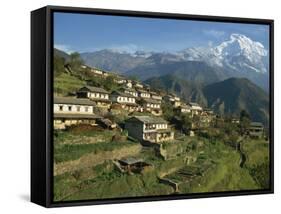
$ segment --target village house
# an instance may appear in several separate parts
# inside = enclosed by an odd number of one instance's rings
[[[162,100],[162,96],[159,94],[155,92],[150,91],[152,92],[150,92],[151,96],[151,99],[158,100],[162,101],[160,100]]]
[[[174,133],[168,126],[168,122],[164,120],[164,119],[160,117],[140,116],[134,116],[125,121],[125,128],[128,132],[128,134],[134,138],[135,138],[140,141],[148,141],[154,143],[160,143],[165,141],[169,141],[174,139]]]
[[[191,113],[191,107],[187,105],[183,104],[182,104],[176,108],[175,109],[176,112],[179,113],[183,113],[183,114],[187,113]]]
[[[137,90],[138,94],[138,97],[143,98],[150,98],[150,96],[151,96],[149,92],[144,90],[139,89]]]
[[[143,89],[144,88],[143,84],[142,84],[137,81],[132,81],[132,86],[136,88]]]
[[[125,77],[118,75],[114,77],[114,82],[120,85],[124,84],[128,81],[127,80]]]
[[[189,102],[188,105],[189,107],[190,105],[192,116],[196,115],[200,115],[202,113],[203,109],[199,104],[193,102]]]
[[[124,93],[129,94],[135,97],[138,97],[138,92],[132,88],[121,88],[120,91]]]
[[[109,76],[110,75],[106,72],[100,69],[96,68],[91,68],[90,71],[94,74],[101,77],[105,78]]]
[[[65,129],[67,126],[81,124],[85,124],[96,125],[96,119],[101,118],[93,113],[93,109],[95,105],[96,104],[88,99],[81,99],[70,97],[54,97],[54,128],[57,129]]]
[[[250,125],[249,130],[248,132],[250,137],[255,138],[262,138],[264,135],[264,127],[262,123],[258,122],[251,122]]]
[[[169,94],[167,95],[166,95],[163,97],[164,101],[169,102],[175,107],[179,107],[181,104],[180,98],[177,96],[173,94]]]
[[[142,107],[143,107],[144,111],[152,113],[154,115],[158,116],[162,115],[161,105],[161,101],[152,99],[148,98],[150,99],[142,98],[140,102]]]
[[[110,100],[114,103],[116,103],[120,104],[123,109],[130,111],[135,111],[137,109],[138,105],[136,103],[136,99],[133,95],[117,91],[113,91],[110,96]]]
[[[109,92],[108,92],[102,88],[95,87],[91,86],[86,86],[81,88],[80,88],[77,93],[77,97],[80,98],[88,98],[91,100],[95,102],[97,107],[102,108],[108,109],[110,107]]]

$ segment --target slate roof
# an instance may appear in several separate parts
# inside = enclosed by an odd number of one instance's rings
[[[55,118],[60,119],[96,119],[101,118],[103,117],[93,114],[83,114],[67,113],[68,114],[62,113],[54,113],[54,118],[57,119]]]
[[[145,116],[135,116],[129,119],[128,120],[128,121],[132,121],[137,120],[144,123],[148,124],[151,123],[151,124],[154,123],[162,123],[160,124],[164,123],[167,124],[168,122],[162,118],[161,117]]]
[[[153,99],[143,98],[142,100],[147,103],[157,104],[161,104],[161,102],[162,101]]]
[[[261,127],[263,127],[263,124],[259,122],[251,122],[250,126],[255,127],[263,128]]]
[[[91,86],[85,86],[79,89],[80,92],[86,91],[95,92],[109,94],[109,92],[102,88]]]
[[[90,100],[85,98],[81,98],[67,97],[54,97],[54,104],[70,104],[81,105],[85,105],[94,106],[95,104],[94,102]]]
[[[194,106],[200,107],[201,106],[197,103],[193,102],[189,102],[189,105]]]
[[[116,95],[120,96],[125,97],[135,98],[135,96],[131,95],[131,94],[118,91],[115,91],[110,94],[112,95]]]
[[[129,158],[124,158],[120,160],[119,161],[119,162],[124,164],[129,165],[141,162],[144,162],[143,159],[139,159],[131,157],[127,157]]]

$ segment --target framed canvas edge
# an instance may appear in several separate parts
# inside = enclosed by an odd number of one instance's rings
[[[46,6],[47,13],[46,14],[46,90],[46,122],[46,159],[46,207],[56,207],[79,206],[88,205],[111,204],[121,203],[144,202],[170,200],[190,199],[207,198],[220,197],[239,196],[249,195],[274,194],[274,19],[259,19],[235,17],[214,16],[202,15],[195,15],[172,13],[165,13],[141,11],[117,10],[107,9],[55,6]],[[270,41],[270,112],[270,188],[265,190],[251,190],[235,191],[221,192],[197,193],[175,195],[132,197],[107,199],[92,199],[80,201],[55,202],[52,200],[53,194],[53,181],[52,138],[52,122],[53,114],[52,110],[53,100],[53,76],[52,72],[53,42],[53,12],[80,13],[97,14],[121,16],[143,17],[171,19],[179,19],[203,21],[225,22],[234,23],[262,24],[269,25]]]

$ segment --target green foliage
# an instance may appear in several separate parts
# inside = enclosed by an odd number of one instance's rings
[[[250,126],[251,120],[249,113],[248,113],[244,110],[243,109],[240,113],[240,121],[239,125],[240,129],[240,133],[241,135],[245,135]]]
[[[269,173],[270,175],[269,156],[269,144],[264,141],[265,140],[253,140],[247,139],[243,144],[242,148],[244,153],[245,153],[247,158],[245,164],[245,168],[249,170],[249,172],[259,186],[259,187],[263,189],[267,189],[269,188],[270,180]]]
[[[172,104],[171,104],[168,102],[164,102],[163,104],[162,102],[161,108],[162,108],[164,120],[165,118],[167,121],[171,121],[174,115],[173,107]]]
[[[64,66],[65,64],[65,59],[62,57],[60,57],[56,55],[54,55],[53,68],[54,72],[54,76],[56,77],[63,73],[65,70]]]
[[[84,63],[80,56],[81,55],[77,52],[72,53],[70,55],[70,59],[69,64],[72,70],[79,70]]]
[[[82,87],[86,84],[85,81],[83,81],[76,77],[66,73],[61,73],[61,74],[55,77],[54,86],[54,93],[56,94],[63,95],[67,95],[70,93],[76,93],[77,90]]]

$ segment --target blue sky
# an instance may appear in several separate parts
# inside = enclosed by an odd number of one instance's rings
[[[245,35],[255,41],[262,43],[268,50],[269,42],[269,27],[265,25],[243,24],[194,21],[142,18],[98,15],[82,14],[60,13],[54,13],[54,41],[55,47],[70,53],[75,51],[82,52],[90,52],[105,49],[115,49],[121,51],[133,52],[137,50],[161,52],[172,52],[181,50],[189,47],[208,46],[214,46],[228,39],[232,33],[237,33]]]

